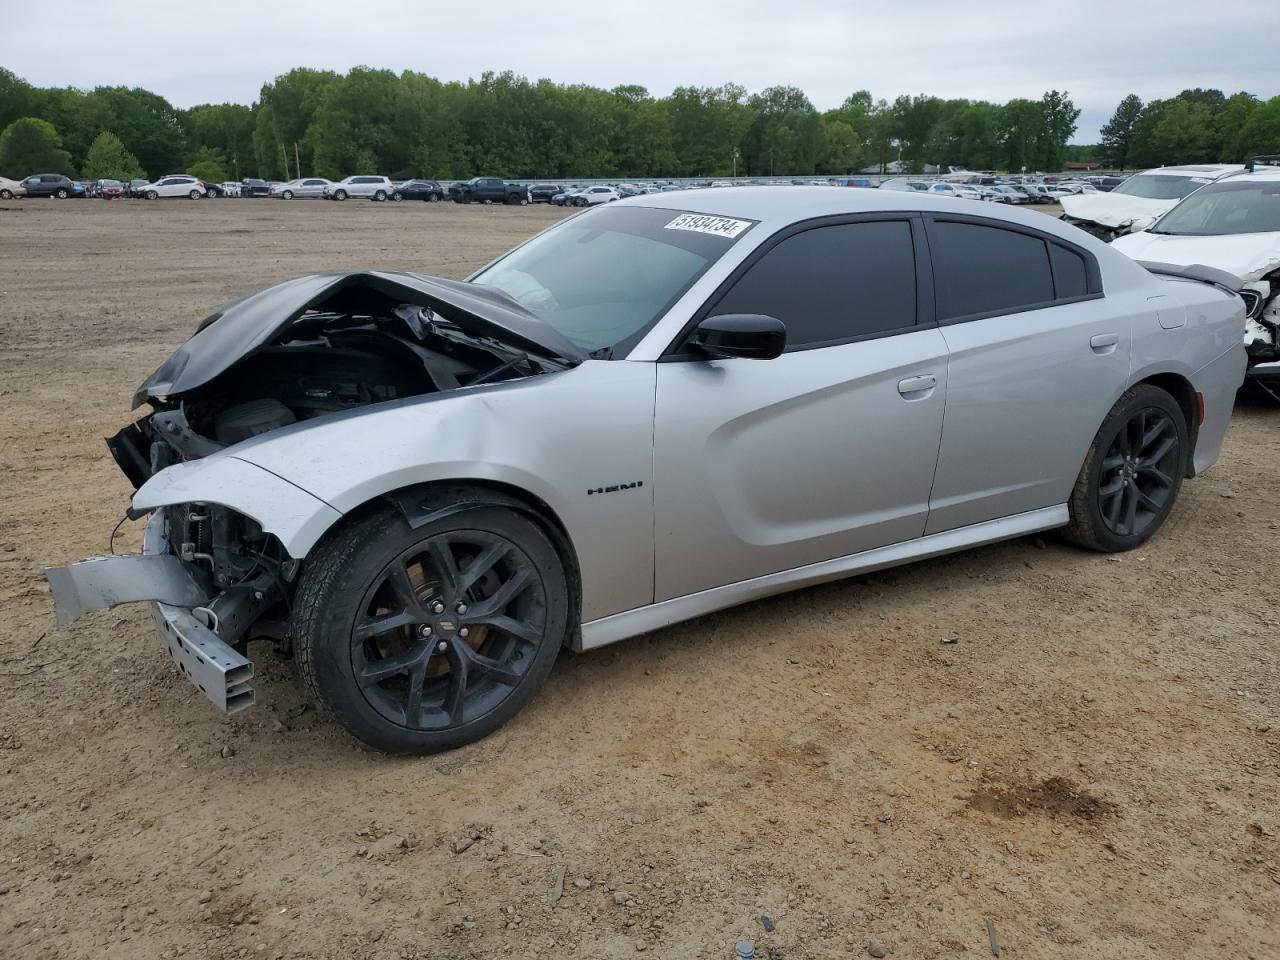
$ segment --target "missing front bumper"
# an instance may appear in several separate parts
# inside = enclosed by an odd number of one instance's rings
[[[65,626],[91,610],[110,608],[122,603],[150,601],[159,637],[165,650],[185,676],[219,709],[227,713],[237,713],[255,704],[255,696],[249,681],[253,675],[253,664],[219,636],[220,619],[205,607],[213,601],[213,592],[192,567],[169,553],[165,519],[159,511],[147,523],[142,554],[95,558],[45,572],[52,591],[59,626]]]

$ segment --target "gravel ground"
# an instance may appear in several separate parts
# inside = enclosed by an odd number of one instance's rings
[[[216,303],[299,273],[364,266],[459,275],[561,215],[553,209],[251,201],[92,202],[20,201],[0,206],[0,450],[0,956],[6,958],[622,958],[727,958],[741,939],[771,959],[864,957],[874,941],[900,958],[989,957],[988,919],[1009,958],[1280,958],[1280,663],[1273,581],[1279,518],[1280,410],[1259,400],[1241,400],[1219,466],[1186,486],[1167,528],[1141,552],[1110,558],[1080,552],[1050,536],[1019,540],[748,605],[586,655],[562,655],[545,692],[513,723],[481,744],[430,759],[392,759],[363,750],[308,705],[293,665],[255,643],[259,707],[232,720],[218,715],[170,666],[140,609],[118,608],[57,632],[41,567],[101,552],[130,492],[100,441],[127,421],[130,393]]]

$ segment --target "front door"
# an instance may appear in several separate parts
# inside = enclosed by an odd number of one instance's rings
[[[920,323],[928,287],[917,279],[915,250],[921,223],[903,219],[860,219],[803,228],[768,243],[715,301],[708,315],[751,313],[775,316],[787,325],[787,352],[772,361],[683,357],[657,364],[654,470],[655,546],[655,600],[660,601],[922,536],[941,434],[947,383],[946,345],[937,327]]]

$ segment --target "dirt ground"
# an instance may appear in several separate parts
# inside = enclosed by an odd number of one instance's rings
[[[479,745],[428,759],[393,759],[365,751],[308,705],[294,667],[255,643],[258,707],[231,720],[217,714],[162,654],[143,609],[124,607],[57,632],[41,567],[102,552],[131,491],[100,441],[128,421],[131,390],[221,301],[305,272],[366,266],[459,275],[561,215],[552,209],[270,201],[30,202],[0,204],[0,958],[622,958],[728,958],[742,939],[771,959],[866,957],[873,941],[902,958],[989,957],[988,920],[1007,958],[1280,958],[1280,655],[1275,577],[1280,525],[1280,407],[1242,399],[1219,466],[1186,486],[1169,524],[1143,551],[1118,557],[1091,556],[1049,537],[1029,538],[753,604],[586,655],[563,654],[546,689],[515,722]]]

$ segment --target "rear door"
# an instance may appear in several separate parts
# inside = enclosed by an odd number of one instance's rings
[[[915,268],[923,221],[907,216],[843,218],[798,226],[766,243],[711,300],[705,314],[757,313],[777,317],[787,325],[787,351],[775,360],[709,359],[678,349],[658,366],[654,461],[654,495],[656,532],[655,599],[659,601],[919,537],[924,532],[941,431],[947,384],[946,346],[932,319],[929,277]]]
[[[1132,336],[1126,315],[1104,298],[1098,264],[1088,251],[1026,227],[978,217],[941,215],[926,218],[940,329],[950,351],[946,415],[927,529],[931,533],[1065,503],[1095,432],[1128,379]]]

